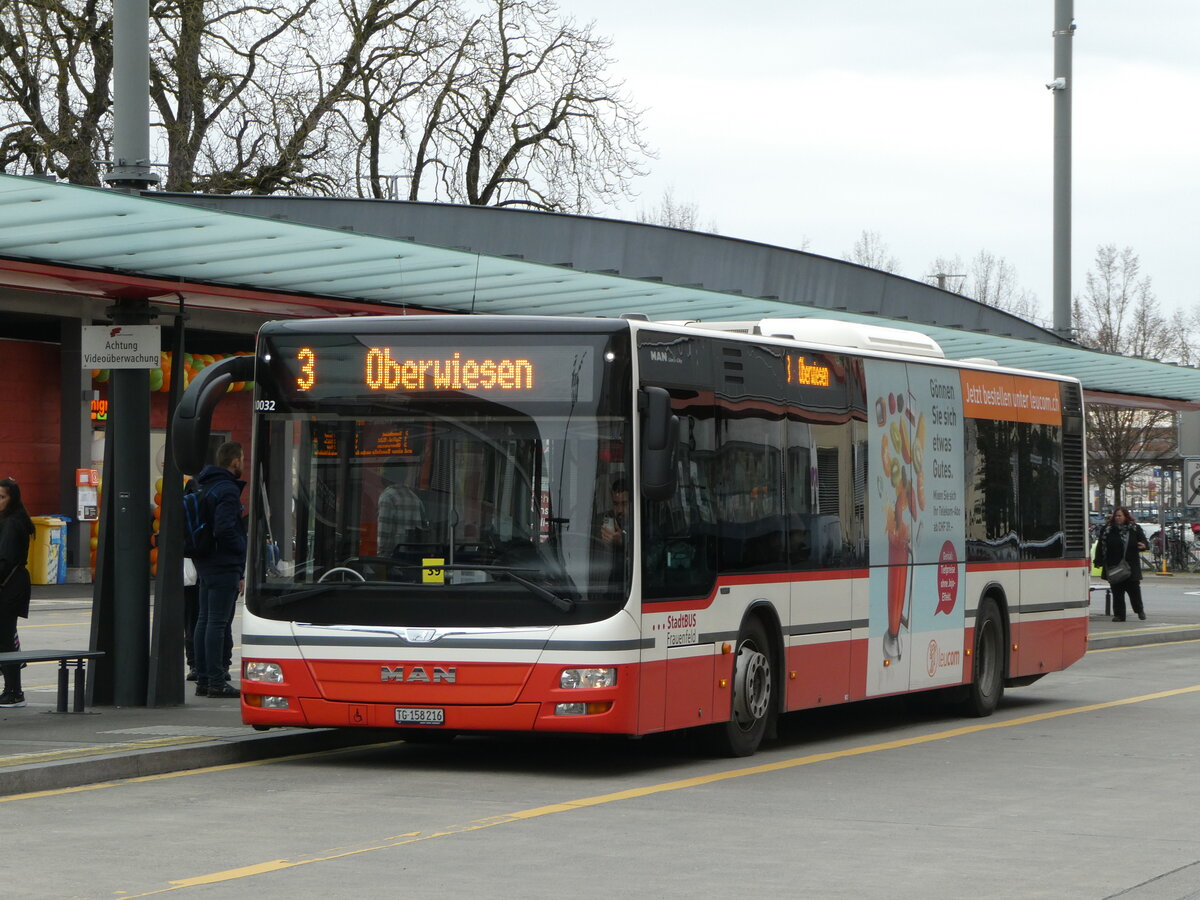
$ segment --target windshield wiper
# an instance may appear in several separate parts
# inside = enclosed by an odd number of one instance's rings
[[[335,589],[354,588],[369,584],[378,586],[379,582],[371,582],[354,580],[320,583],[310,588],[296,592],[284,593],[263,599],[264,608],[275,610],[312,597],[329,593]]]
[[[551,591],[544,586],[516,574],[514,570],[503,567],[487,567],[495,570],[528,589],[531,593],[563,612],[568,613],[574,610],[575,604],[573,599],[561,596]],[[473,568],[467,566],[463,568]]]

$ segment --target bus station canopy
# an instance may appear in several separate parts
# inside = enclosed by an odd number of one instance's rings
[[[1131,395],[1145,399],[1136,405],[1191,408],[1200,403],[1200,369],[1088,350],[1049,333],[1043,341],[797,304],[774,298],[761,298],[434,246],[415,241],[189,206],[148,196],[50,182],[34,178],[0,175],[0,286],[111,299],[133,296],[170,302],[181,296],[189,306],[250,311],[271,317],[428,312],[608,316],[636,313],[653,320],[743,321],[774,317],[830,318],[910,329],[928,334],[951,359],[987,358],[1005,366],[1076,376],[1094,399],[1128,403]]]

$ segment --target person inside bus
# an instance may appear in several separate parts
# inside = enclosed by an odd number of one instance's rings
[[[600,520],[599,535],[602,542],[615,547],[624,547],[626,528],[626,517],[628,512],[630,495],[627,482],[622,476],[612,481],[611,490],[611,507],[603,512]]]
[[[1125,598],[1127,593],[1134,613],[1142,620],[1146,619],[1140,587],[1142,576],[1140,561],[1140,551],[1147,549],[1149,543],[1143,530],[1126,507],[1117,507],[1098,535],[1094,560],[1095,565],[1102,568],[1102,574],[1106,577],[1109,569],[1123,560],[1129,564],[1130,576],[1122,581],[1110,582],[1114,615],[1112,621],[1123,622],[1126,618]]]
[[[421,540],[421,532],[426,526],[425,505],[412,487],[415,482],[417,469],[414,464],[387,469],[383,477],[391,481],[380,495],[377,508],[377,544],[379,556],[394,557],[404,550],[404,545]]]
[[[611,584],[624,583],[626,576],[626,535],[630,493],[626,479],[618,476],[610,485],[610,505],[600,514],[596,531],[600,544],[604,549],[605,563],[605,574]]]

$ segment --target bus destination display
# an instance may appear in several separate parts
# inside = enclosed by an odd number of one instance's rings
[[[288,380],[299,396],[317,396],[325,389],[344,393],[347,387],[368,396],[387,393],[429,396],[441,393],[461,393],[497,399],[507,397],[540,400],[590,401],[594,399],[593,349],[586,347],[498,347],[422,348],[376,345],[302,346],[290,352],[295,374]]]

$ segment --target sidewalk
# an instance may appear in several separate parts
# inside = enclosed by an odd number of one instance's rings
[[[57,664],[42,664],[25,670],[27,708],[0,710],[0,797],[184,770],[285,756],[396,739],[389,732],[349,729],[279,729],[259,733],[240,722],[240,701],[195,698],[188,683],[184,706],[160,708],[130,707],[98,707],[82,713],[55,713]],[[1161,642],[1200,639],[1200,597],[1186,593],[1200,590],[1200,576],[1156,577],[1148,574],[1144,583],[1149,619],[1115,623],[1104,612],[1104,592],[1093,592],[1089,616],[1089,642],[1091,650]],[[86,615],[91,609],[90,585],[35,586],[26,647],[50,646],[56,639],[33,641],[32,627],[51,618],[53,613]],[[72,649],[86,647],[86,637],[63,644]]]
[[[58,663],[31,664],[22,674],[28,706],[15,709],[0,709],[0,797],[298,754],[396,739],[382,731],[341,729],[275,729],[259,733],[241,722],[239,699],[219,700],[194,697],[194,685],[185,682],[185,705],[163,708],[90,706],[82,713],[56,713]],[[34,585],[30,618],[18,624],[24,648],[84,649],[88,642],[87,621],[92,607],[91,584]],[[44,635],[67,632],[75,637]]]

